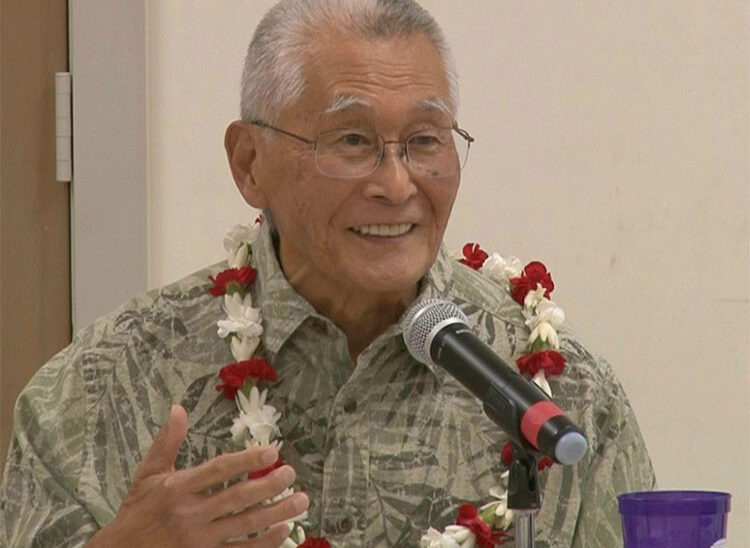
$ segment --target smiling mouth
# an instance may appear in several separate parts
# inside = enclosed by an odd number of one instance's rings
[[[358,226],[349,229],[358,234],[385,237],[393,237],[402,235],[410,231],[414,225],[411,223],[402,223],[400,224],[378,224]]]

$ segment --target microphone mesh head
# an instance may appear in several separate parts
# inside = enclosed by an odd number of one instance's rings
[[[417,361],[424,363],[432,363],[428,346],[431,332],[438,324],[450,319],[456,319],[464,323],[468,323],[468,319],[458,306],[451,302],[438,299],[430,299],[416,302],[406,313],[401,323],[404,341],[409,352]]]

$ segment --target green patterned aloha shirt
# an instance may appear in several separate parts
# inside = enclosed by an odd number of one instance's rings
[[[484,415],[478,400],[442,370],[418,363],[406,352],[399,325],[392,325],[352,362],[344,334],[291,288],[278,264],[267,225],[254,247],[253,263],[259,274],[251,289],[255,306],[261,309],[264,331],[258,353],[275,366],[279,379],[270,388],[269,403],[284,414],[279,424],[284,440],[282,458],[297,470],[297,487],[311,495],[307,534],[326,536],[338,547],[414,547],[430,525],[440,529],[454,521],[459,504],[490,502],[489,491],[507,468],[499,456],[507,437]],[[216,335],[216,321],[222,317],[221,301],[208,295],[209,276],[226,267],[224,263],[138,297],[81,331],[70,345],[39,370],[16,402],[13,434],[0,494],[0,547],[79,547],[114,517],[139,464],[173,403],[181,403],[188,412],[190,430],[178,457],[177,467],[190,467],[235,448],[229,432],[237,407],[216,390],[219,368],[233,361],[228,345]],[[616,494],[654,488],[654,472],[631,407],[609,365],[588,353],[563,327],[560,347],[569,362],[563,375],[549,379],[556,402],[585,430],[591,448],[575,467],[555,466],[542,472],[543,506],[537,518],[537,547],[611,548],[622,544]],[[484,276],[451,260],[444,249],[422,283],[421,297],[450,299],[460,306],[475,326],[477,334],[511,363],[525,350],[528,334],[520,306]]]

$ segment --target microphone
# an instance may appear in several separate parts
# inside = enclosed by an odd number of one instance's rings
[[[473,333],[467,324],[468,319],[453,302],[434,299],[418,302],[409,309],[401,322],[404,340],[409,352],[417,361],[441,366],[483,402],[483,408],[488,417],[501,427],[517,444],[527,449],[531,448],[563,465],[570,465],[581,459],[587,448],[587,441],[582,431],[548,397],[539,387],[524,378],[513,368],[507,364]]]

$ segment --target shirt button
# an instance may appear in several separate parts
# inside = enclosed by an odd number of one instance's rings
[[[343,533],[347,533],[352,530],[353,524],[351,517],[346,516],[339,521],[338,526],[338,530]]]
[[[343,405],[343,410],[347,413],[352,413],[356,411],[357,407],[357,403],[356,399],[352,397],[346,400]]]

